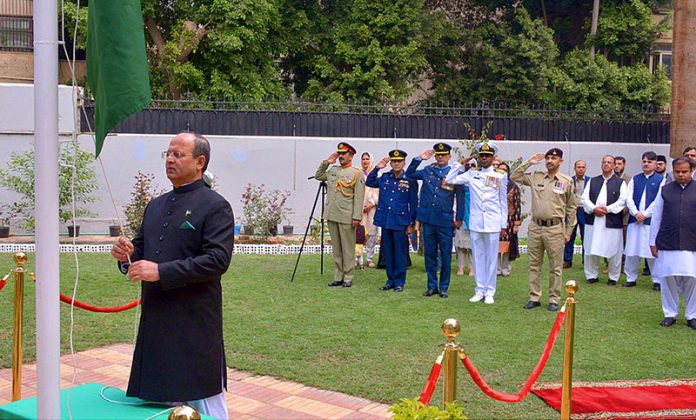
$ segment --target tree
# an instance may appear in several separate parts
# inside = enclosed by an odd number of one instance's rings
[[[643,63],[638,63],[632,66],[620,66],[601,55],[597,55],[593,60],[586,50],[577,49],[567,54],[564,58],[559,68],[554,71],[554,86],[557,92],[556,100],[558,105],[573,109],[589,111],[642,111],[648,104],[656,111],[661,109],[669,100],[670,94],[670,86],[664,71],[659,71],[654,75]]]
[[[458,37],[448,37],[449,44],[447,49],[456,51],[447,56],[442,55],[433,60],[434,99],[443,102],[455,102],[504,101],[510,104],[548,103],[552,100],[551,82],[552,72],[559,52],[553,40],[552,31],[545,27],[540,20],[531,18],[524,7],[518,7],[510,11],[511,16],[498,20],[491,19],[480,24],[473,30]],[[456,46],[461,41],[461,47]]]
[[[278,60],[287,50],[288,44],[285,29],[281,26],[280,0],[241,0],[232,2],[225,0],[205,0],[198,2],[183,0],[143,0],[144,23],[148,36],[153,96],[170,95],[177,99],[183,92],[191,92],[196,96],[232,100],[260,100],[268,96],[287,97],[288,91],[282,82]]]
[[[595,37],[588,37],[588,44],[593,45],[607,57],[623,65],[628,65],[638,62],[644,62],[652,50],[655,42],[661,34],[670,28],[671,22],[671,14],[658,23],[652,23],[651,19],[652,11],[650,6],[643,0],[626,0],[617,5],[607,1],[602,3],[597,33]]]
[[[336,17],[328,36],[316,39],[320,44],[311,66],[311,75],[308,79],[306,90],[300,93],[303,97],[337,101],[371,101],[382,103],[406,100],[413,90],[427,64],[423,50],[431,40],[425,36],[424,29],[431,27],[427,21],[431,16],[424,7],[422,0],[353,0],[345,3],[343,15],[333,14],[330,8],[326,15]]]

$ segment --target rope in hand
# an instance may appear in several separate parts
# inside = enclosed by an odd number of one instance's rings
[[[493,390],[482,378],[474,365],[466,355],[462,354],[461,359],[463,363],[476,385],[488,396],[499,401],[506,402],[518,402],[523,400],[529,393],[532,387],[543,371],[545,367],[559,333],[565,317],[564,307],[558,314],[547,341],[545,345],[544,350],[532,372],[523,386],[516,394],[507,394]]]
[[[124,305],[112,307],[99,307],[91,305],[75,300],[72,298],[62,294],[60,294],[60,300],[65,303],[72,305],[79,308],[93,312],[110,313],[120,312],[126,310],[131,309],[137,306],[141,303],[142,299],[138,299],[134,301]]]
[[[442,362],[444,355],[444,350],[436,360],[432,368],[423,390],[419,399],[422,404],[428,406],[433,394],[441,374],[442,368]]]

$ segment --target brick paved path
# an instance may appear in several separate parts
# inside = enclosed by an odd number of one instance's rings
[[[266,376],[257,376],[244,372],[228,369],[228,393],[226,397],[230,413],[230,419],[270,419],[274,420],[297,419],[363,419],[368,420],[390,418],[387,409],[391,406],[332,391],[321,390],[297,383]],[[89,350],[75,354],[76,384],[96,382],[125,390],[129,373],[132,354],[132,344],[118,344],[107,347]],[[24,365],[22,373],[22,398],[36,396],[36,365]],[[0,374],[0,406],[11,401],[11,369],[1,369]],[[73,369],[70,355],[61,356],[61,388],[70,387],[72,383]]]

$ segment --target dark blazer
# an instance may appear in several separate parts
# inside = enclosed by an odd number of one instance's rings
[[[374,224],[384,228],[398,230],[404,230],[410,225],[415,224],[418,198],[418,186],[416,180],[409,180],[404,174],[399,178],[395,177],[393,171],[389,171],[378,177],[379,169],[375,167],[370,173],[366,180],[366,186],[380,189],[378,203],[374,218]]]
[[[406,176],[413,180],[422,180],[417,215],[417,219],[422,223],[438,226],[454,227],[454,220],[463,221],[465,204],[464,199],[464,185],[445,186],[444,181],[451,169],[451,165],[447,165],[441,168],[434,164],[429,165],[421,170],[417,169],[422,160],[418,157],[413,159],[406,171]],[[454,202],[456,198],[457,205],[456,216],[454,212]]]
[[[233,250],[234,218],[230,204],[221,196],[207,187],[200,180],[178,188],[152,200],[148,205],[138,235],[133,239],[134,251],[131,261],[146,260],[158,263],[160,282],[142,282],[142,311],[127,393],[127,395],[153,401],[167,401],[176,402],[202,399],[220,393],[227,379],[222,330],[222,304],[221,275],[227,271]]]

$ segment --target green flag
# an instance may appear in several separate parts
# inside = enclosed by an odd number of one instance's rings
[[[129,116],[145,108],[150,104],[151,98],[141,5],[140,0],[94,0],[89,2],[87,42],[87,80],[95,100],[94,130],[96,137],[96,157],[100,153],[106,136],[117,124]]]

